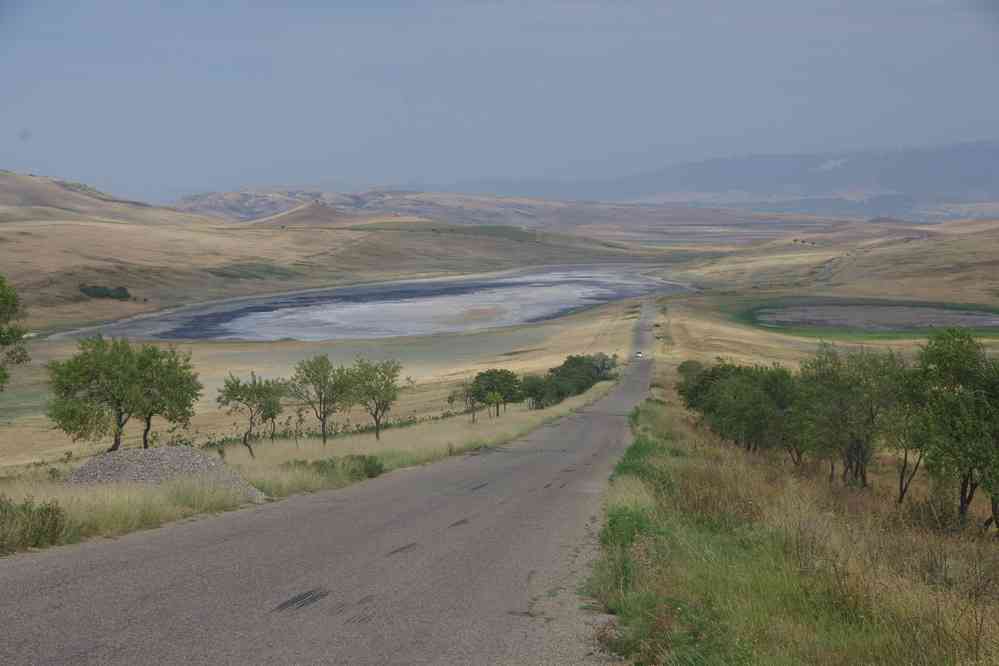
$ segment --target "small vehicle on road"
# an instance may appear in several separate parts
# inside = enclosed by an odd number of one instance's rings
[[[638,351],[635,353],[635,357],[638,358],[643,358],[643,353],[642,351]]]

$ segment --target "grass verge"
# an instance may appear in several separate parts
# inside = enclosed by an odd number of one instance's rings
[[[250,458],[243,448],[232,448],[225,458],[248,482],[272,498],[339,488],[390,470],[435,462],[453,456],[502,445],[598,400],[611,390],[616,382],[600,382],[589,391],[542,410],[529,410],[520,406],[511,407],[509,413],[494,419],[481,414],[473,425],[465,415],[384,431],[380,441],[368,432],[335,439],[326,447],[319,439],[279,440],[257,444],[257,458]],[[201,514],[213,514],[237,508],[246,502],[243,497],[232,489],[196,479],[180,479],[158,485],[128,484],[72,485],[58,481],[66,465],[35,468],[21,476],[0,480],[0,555],[35,548],[74,543],[87,538],[117,536]]]
[[[180,479],[157,485],[137,484],[72,485],[53,482],[20,480],[4,484],[0,498],[0,555],[26,549],[73,543],[92,537],[109,537],[160,526],[166,523],[195,515],[217,513],[239,507],[245,500],[238,491],[200,479]]]
[[[795,476],[771,462],[764,464],[696,430],[678,409],[660,401],[647,401],[633,413],[634,442],[614,471],[606,503],[606,520],[601,533],[602,554],[588,584],[588,592],[619,618],[616,628],[603,630],[601,639],[612,649],[639,664],[923,664],[999,663],[996,619],[999,615],[998,559],[995,544],[927,531],[887,513],[873,518],[855,505],[867,500],[856,491],[824,486],[818,478]]]

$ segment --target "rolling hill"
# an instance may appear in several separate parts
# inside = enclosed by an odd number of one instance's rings
[[[152,206],[145,203],[117,198],[83,184],[41,176],[20,174],[8,171],[0,171],[0,223],[12,222],[96,219],[143,224],[155,224],[164,223],[187,224],[203,222],[200,216],[169,208]]]
[[[408,277],[428,277],[497,271],[532,265],[663,259],[662,253],[577,237],[498,226],[455,226],[411,216],[354,211],[348,214],[321,201],[311,201],[253,222],[232,222],[122,200],[78,186],[69,186],[53,179],[5,174],[1,178],[4,221],[0,226],[0,267],[22,294],[29,310],[28,326],[39,329],[65,328],[119,318],[170,307],[225,298]]]
[[[918,220],[938,220],[999,215],[999,141],[983,141],[940,146],[836,153],[741,156],[675,164],[625,177],[567,182],[529,180],[479,181],[429,188],[434,190],[570,200],[639,201],[649,203],[677,203],[783,213],[803,213],[863,218],[889,215]]]

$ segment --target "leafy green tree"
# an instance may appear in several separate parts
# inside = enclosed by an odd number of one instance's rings
[[[991,444],[989,451],[988,463],[983,472],[983,486],[990,496],[991,506],[991,515],[984,525],[984,529],[988,529],[990,525],[995,525],[999,530],[999,359],[989,359],[984,369],[984,386],[986,398],[990,407],[989,416],[989,429]]]
[[[320,425],[323,443],[325,447],[328,437],[328,422],[334,413],[341,409],[349,408],[352,402],[353,374],[350,369],[342,366],[334,366],[326,354],[322,354],[301,361],[297,365],[293,376],[288,386],[289,397],[311,410]]]
[[[261,422],[270,426],[270,440],[273,442],[275,438],[278,419],[284,411],[284,400],[288,393],[287,382],[279,379],[265,380],[267,391],[265,402],[261,414]]]
[[[9,380],[9,370],[11,366],[27,363],[29,358],[24,342],[26,331],[14,323],[23,316],[23,306],[14,288],[8,285],[4,277],[0,274],[0,391],[4,390]]]
[[[546,383],[544,378],[536,375],[526,375],[521,381],[522,393],[527,400],[531,409],[541,409],[545,407],[545,403]]]
[[[990,363],[983,347],[968,331],[961,329],[949,329],[933,333],[919,354],[918,362],[928,381],[927,408],[933,419],[935,435],[927,453],[926,462],[929,471],[939,478],[955,481],[958,487],[958,507],[960,519],[966,520],[970,506],[980,485],[989,478],[997,457],[994,445],[992,427],[996,406],[990,403]]]
[[[251,443],[257,427],[263,423],[275,420],[281,411],[280,400],[283,390],[283,384],[278,380],[265,380],[251,372],[250,378],[244,381],[230,373],[219,390],[216,402],[231,414],[242,415],[246,420],[246,428],[242,437],[242,444],[249,452],[252,458],[256,456]]]
[[[375,427],[376,439],[380,439],[380,432],[384,419],[398,398],[400,390],[399,377],[403,366],[396,360],[389,360],[374,362],[359,358],[352,367],[353,381],[353,395],[356,403],[362,406],[372,419]]]
[[[808,392],[808,432],[816,448],[832,461],[834,453],[838,452],[843,464],[843,482],[851,481],[867,487],[867,469],[884,426],[884,415],[895,403],[897,396],[893,381],[901,359],[892,352],[881,353],[865,350],[845,354],[832,345],[823,344],[814,357],[803,363],[801,372],[804,386]]]
[[[47,367],[53,397],[48,406],[48,414],[58,427],[76,440],[99,440],[110,433],[114,437],[110,452],[120,449],[125,426],[133,416],[137,415],[142,402],[142,376],[137,353],[126,340],[118,339],[109,340],[99,336],[79,341],[79,353],[66,361],[51,361]]]
[[[512,371],[504,369],[490,369],[478,373],[473,381],[473,388],[476,393],[476,398],[479,403],[497,406],[495,415],[499,415],[498,404],[504,407],[509,403],[516,403],[523,400],[520,378]],[[499,403],[495,403],[489,399],[492,393],[499,394]]]
[[[495,413],[495,416],[499,417],[500,413],[500,407],[504,404],[503,395],[498,391],[491,391],[484,397],[484,402],[490,409],[490,414]]]
[[[920,468],[933,441],[935,426],[934,420],[929,410],[926,375],[920,368],[900,363],[893,378],[898,400],[884,413],[883,432],[886,444],[898,454],[897,504],[902,504],[913,481]]]
[[[715,364],[707,368],[702,368],[698,371],[689,370],[681,374],[681,380],[677,385],[677,390],[686,407],[703,415],[705,410],[705,403],[713,384],[740,371],[737,366],[723,359],[719,358]]]
[[[795,465],[799,465],[803,462],[805,453],[804,441],[800,434],[800,422],[797,415],[801,407],[800,400],[800,384],[797,377],[787,369],[775,364],[771,366],[756,366],[753,370],[760,392],[766,397],[760,417],[765,421],[764,427],[765,435],[762,445],[785,450]]]
[[[137,354],[137,360],[139,383],[135,415],[142,419],[144,425],[142,438],[143,448],[149,448],[149,438],[154,417],[160,417],[170,423],[187,426],[194,414],[194,405],[200,397],[203,388],[193,367],[189,353],[182,353],[173,348],[163,349],[153,345],[144,345]]]

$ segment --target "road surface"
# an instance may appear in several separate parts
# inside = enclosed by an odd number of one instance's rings
[[[496,450],[393,473],[342,490],[319,493],[122,537],[0,559],[0,664],[74,663],[125,664],[574,664],[594,659],[572,613],[581,613],[575,590],[585,572],[579,556],[598,523],[601,494],[615,461],[628,443],[627,413],[647,393],[651,361],[636,358],[611,394],[581,411]],[[636,331],[638,349],[648,346],[653,307],[646,305]]]

